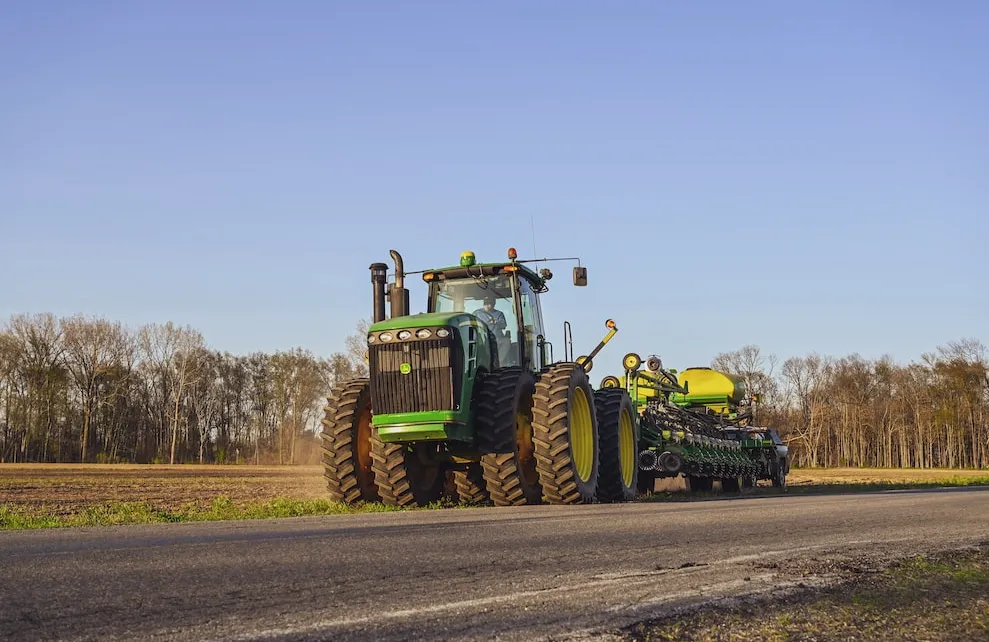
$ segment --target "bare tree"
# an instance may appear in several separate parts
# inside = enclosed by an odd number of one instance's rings
[[[355,332],[346,337],[346,356],[350,364],[353,375],[361,377],[368,375],[368,368],[366,359],[367,347],[367,336],[370,325],[370,319],[361,319],[357,322]]]
[[[91,427],[94,411],[106,392],[105,386],[110,385],[110,376],[124,360],[127,347],[127,337],[121,325],[101,319],[86,319],[80,315],[63,321],[67,367],[82,399],[83,423],[81,438],[81,461],[88,461],[88,452],[91,441]]]

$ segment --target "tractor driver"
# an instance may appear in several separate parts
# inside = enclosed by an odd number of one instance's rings
[[[497,299],[494,294],[488,293],[484,299],[483,308],[476,310],[473,314],[489,327],[497,345],[499,357],[499,363],[504,366],[512,364],[511,349],[512,345],[510,335],[507,329],[507,321],[504,313],[494,307]]]
[[[496,336],[502,336],[502,332],[507,329],[507,322],[504,313],[499,310],[495,309],[496,297],[492,294],[487,294],[484,299],[483,308],[475,310],[473,314],[490,327],[496,334]]]

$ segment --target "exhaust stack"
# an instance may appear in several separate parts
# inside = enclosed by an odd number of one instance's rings
[[[391,318],[401,316],[405,316],[409,314],[409,291],[404,286],[404,262],[399,252],[395,250],[389,250],[390,254],[395,264],[395,282],[391,287],[388,296],[390,304],[390,314]]]
[[[386,319],[385,300],[385,290],[387,278],[387,265],[384,263],[374,263],[369,266],[371,273],[371,279],[373,290],[373,323],[377,323]]]

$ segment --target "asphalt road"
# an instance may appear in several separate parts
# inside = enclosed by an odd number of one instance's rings
[[[0,640],[322,640],[493,639],[586,638],[687,605],[742,593],[759,593],[816,581],[814,577],[787,575],[787,561],[856,553],[878,557],[979,543],[989,539],[989,488],[826,496],[752,497],[689,502],[508,509],[466,509],[239,522],[2,532],[0,538]]]

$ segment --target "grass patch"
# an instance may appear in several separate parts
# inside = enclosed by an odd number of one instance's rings
[[[403,508],[388,506],[381,503],[369,503],[350,506],[328,500],[280,498],[260,501],[234,503],[228,496],[221,495],[208,502],[190,502],[178,508],[161,507],[147,501],[127,502],[110,502],[86,507],[77,512],[61,513],[49,510],[42,506],[28,508],[9,505],[0,506],[0,530],[8,530],[92,526],[101,526],[276,518],[421,510],[452,507],[439,502],[418,508]]]
[[[762,640],[945,640],[989,640],[989,549],[988,545],[971,550],[910,558],[850,584],[778,603],[766,602],[751,603],[719,611],[703,611],[687,616],[640,624],[624,631],[626,639],[648,641],[684,640],[708,642]]]

